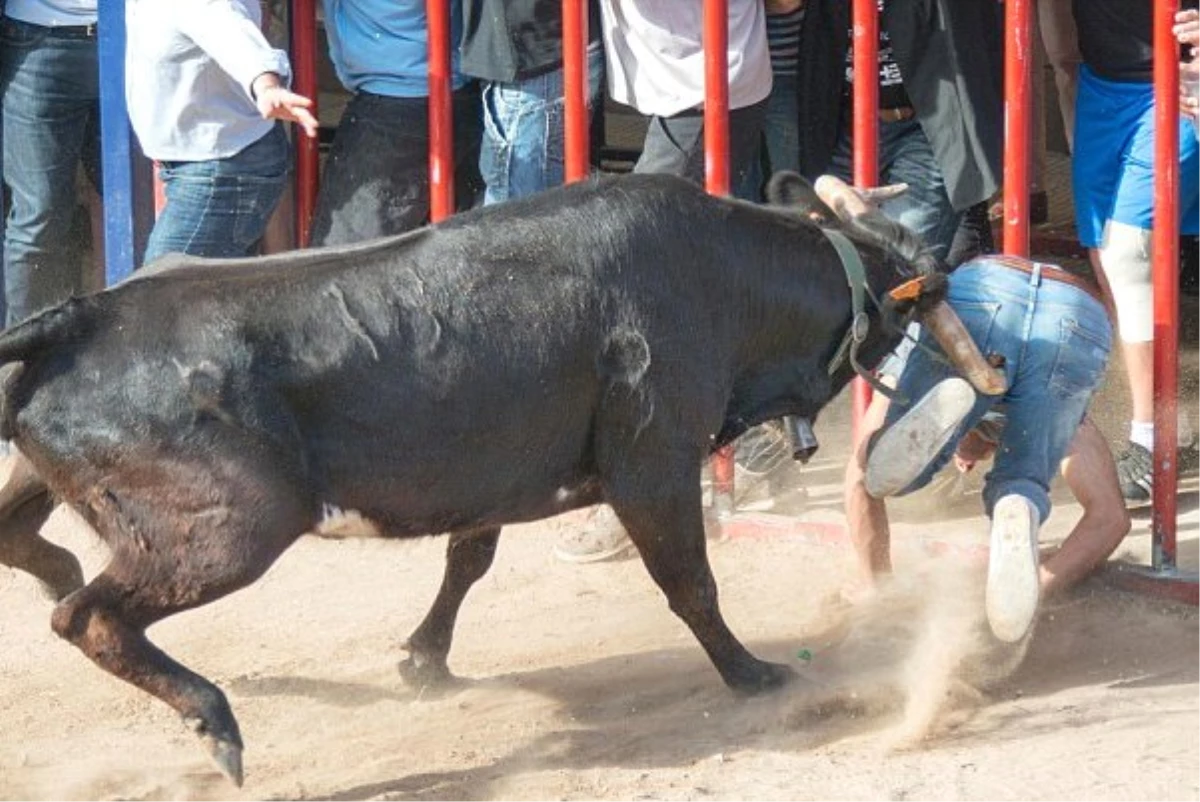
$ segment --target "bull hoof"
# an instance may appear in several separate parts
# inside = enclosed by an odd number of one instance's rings
[[[409,649],[410,655],[398,663],[397,667],[402,679],[409,687],[419,690],[443,690],[455,685],[456,678],[449,670],[445,661],[413,649],[406,644],[404,648]]]
[[[741,673],[734,681],[729,683],[730,687],[738,694],[744,696],[752,696],[780,689],[798,677],[797,673],[788,665],[757,660],[755,665],[748,670]]]
[[[219,737],[209,732],[206,725],[198,719],[194,719],[189,722],[218,770],[236,786],[240,788],[243,784],[243,776],[242,747],[241,743],[227,738]]]

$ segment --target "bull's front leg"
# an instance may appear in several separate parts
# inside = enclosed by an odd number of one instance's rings
[[[409,685],[419,688],[444,685],[454,679],[447,666],[448,653],[451,646],[456,618],[467,592],[489,569],[493,561],[500,531],[499,527],[450,534],[447,548],[445,573],[435,601],[423,621],[403,645],[410,655],[398,665],[402,677]]]
[[[668,494],[661,482],[638,483],[623,488],[619,485],[610,489],[609,501],[628,532],[652,577],[666,595],[671,610],[685,622],[698,639],[728,687],[741,694],[753,694],[780,687],[796,676],[789,666],[758,660],[740,643],[727,626],[719,609],[717,587],[707,559],[699,472],[681,468],[679,473],[687,477]],[[658,492],[649,495],[645,489],[657,486]]]

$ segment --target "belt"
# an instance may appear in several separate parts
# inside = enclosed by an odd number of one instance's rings
[[[881,122],[892,123],[910,120],[915,116],[915,110],[911,107],[895,107],[897,108],[880,109],[878,113]]]
[[[85,39],[92,39],[96,37],[97,33],[97,27],[96,23],[86,25],[70,26],[49,26],[46,28],[48,35],[62,38]]]
[[[20,25],[36,28],[48,36],[71,39],[94,39],[97,35],[97,24],[93,23],[85,25],[64,25],[46,26],[27,22],[10,17],[2,16],[4,20]],[[0,9],[3,9],[3,0],[0,0]]]
[[[1052,264],[1040,263],[1042,278],[1071,285],[1083,291],[1096,300],[1103,306],[1107,305],[1097,286],[1092,282],[1068,272]],[[1033,263],[1022,259],[990,256],[988,260],[1029,275],[1033,273]]]

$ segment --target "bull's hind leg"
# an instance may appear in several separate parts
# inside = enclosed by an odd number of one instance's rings
[[[212,683],[174,660],[147,640],[145,629],[179,611],[198,607],[244,587],[258,578],[295,539],[315,522],[314,515],[296,495],[294,487],[282,479],[272,480],[258,472],[234,470],[215,479],[188,472],[193,484],[182,483],[177,474],[171,483],[127,493],[112,491],[105,494],[107,509],[87,509],[97,528],[113,548],[113,559],[99,577],[58,604],[51,619],[53,630],[78,648],[101,668],[165,702],[179,712],[197,734],[221,771],[239,786],[242,780],[242,738],[226,696]]]
[[[407,683],[415,687],[443,685],[454,679],[446,664],[457,616],[467,592],[489,569],[493,561],[500,531],[499,527],[465,532],[455,532],[450,535],[447,547],[445,573],[435,601],[424,619],[405,644],[410,656],[399,664],[400,673]]]
[[[47,595],[58,601],[83,585],[83,574],[78,560],[68,551],[42,538],[38,532],[54,510],[55,503],[47,487],[23,455],[17,452],[6,459],[0,471],[7,474],[0,479],[0,563],[29,573],[40,581]]]
[[[620,472],[608,481],[608,499],[638,550],[652,577],[666,595],[671,610],[685,622],[698,639],[726,684],[737,693],[751,694],[779,687],[795,675],[787,666],[759,660],[749,653],[728,628],[719,609],[717,587],[707,559],[699,470],[694,460],[671,461],[659,453],[632,464],[654,467],[653,477],[637,470]]]
[[[83,573],[78,559],[67,550],[42,538],[38,532],[56,507],[48,492],[33,498],[25,501],[11,511],[0,511],[0,563],[27,572],[39,580],[46,595],[55,600],[60,600],[83,585]]]

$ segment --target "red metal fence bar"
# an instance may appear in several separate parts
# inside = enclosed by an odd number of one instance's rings
[[[705,73],[704,134],[705,162],[705,185],[708,192],[717,195],[728,195],[730,191],[729,137],[728,32],[728,0],[704,0],[703,39]]]
[[[428,28],[428,84],[430,211],[431,221],[438,222],[454,213],[452,88],[451,75],[451,41],[450,0],[426,0]]]
[[[728,47],[728,0],[704,0],[703,15],[703,40],[705,75],[704,132],[705,166],[705,186],[708,193],[727,196],[730,192]],[[712,505],[718,514],[727,515],[733,512],[734,473],[733,447],[729,446],[719,450],[712,459],[713,491]]]
[[[588,83],[586,48],[589,37],[586,4],[588,0],[562,0],[562,21],[564,88],[564,114],[565,181],[569,183],[585,178],[589,171],[589,121],[587,105]]]
[[[1176,559],[1177,473],[1178,310],[1179,168],[1179,80],[1177,46],[1172,29],[1178,5],[1177,0],[1156,0],[1154,7],[1155,169],[1153,247],[1154,421],[1154,439],[1152,476],[1153,502],[1151,523],[1152,545],[1152,568],[1156,571],[1174,569]]]
[[[1005,54],[1004,74],[1005,114],[1003,184],[1004,213],[1003,234],[1003,249],[1006,254],[1028,257],[1030,247],[1029,214],[1031,114],[1032,104],[1032,0],[1005,0]]]
[[[879,74],[878,59],[879,25],[877,0],[853,0],[852,12],[853,80],[853,183],[859,187],[874,187],[879,183],[878,160]],[[857,377],[852,383],[852,438],[856,442],[871,396],[871,387],[863,380]]]
[[[316,0],[292,0],[289,18],[291,38],[291,59],[294,89],[299,94],[313,100],[312,114],[318,118],[317,38]],[[295,149],[295,228],[298,247],[307,247],[310,241],[312,220],[315,207],[319,178],[319,140],[298,133],[293,138]]]

